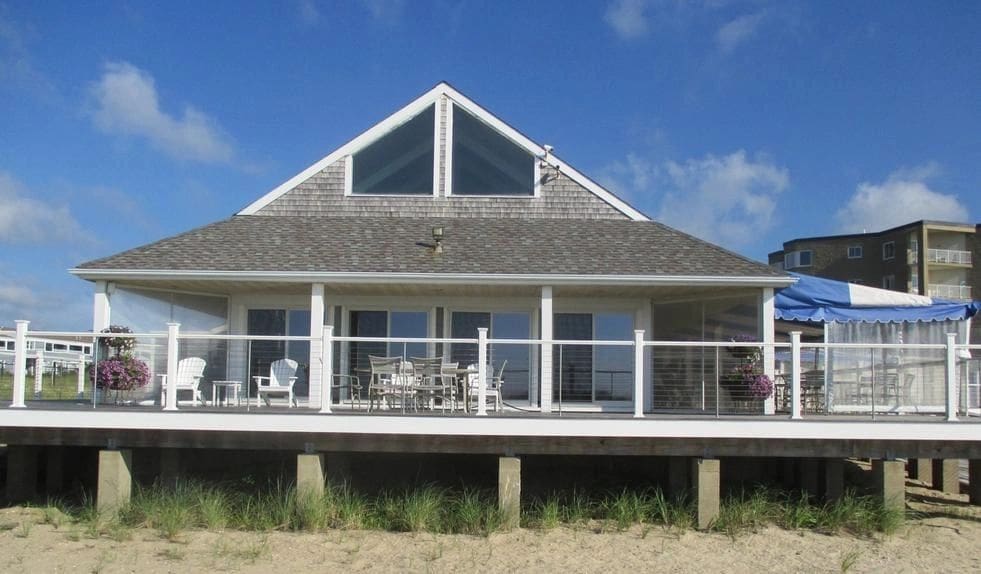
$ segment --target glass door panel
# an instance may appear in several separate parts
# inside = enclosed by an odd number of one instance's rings
[[[592,347],[588,345],[556,345],[553,349],[553,400],[568,402],[591,402],[593,398],[592,386],[593,364]],[[590,340],[592,336],[592,315],[587,313],[560,313],[554,315],[554,338],[558,340]]]
[[[352,341],[349,346],[349,364],[352,374],[359,377],[362,381],[362,393],[366,392],[370,371],[369,355],[380,356],[387,356],[387,344],[383,342],[372,342]],[[350,311],[350,337],[387,337],[387,311]]]
[[[252,386],[253,376],[268,376],[271,363],[285,356],[286,346],[284,341],[250,341],[248,382]],[[286,334],[286,311],[282,309],[249,309],[247,319],[247,334],[251,336],[281,336]]]
[[[310,349],[310,341],[288,341],[287,346],[287,357],[297,362],[298,366],[297,373],[296,393],[300,396],[308,396]],[[310,336],[311,310],[289,310],[287,314],[287,336]]]
[[[491,314],[486,312],[453,312],[451,319],[451,338],[477,338],[477,328],[491,328]],[[455,343],[451,345],[450,362],[457,362],[461,368],[472,364],[477,365],[477,344],[461,343]]]
[[[419,312],[402,312],[396,311],[390,313],[389,336],[393,338],[399,337],[412,338],[426,338],[428,334],[428,313],[423,311]],[[401,356],[407,360],[413,357],[425,357],[427,352],[427,345],[423,343],[413,343],[391,342],[388,350],[389,356]]]
[[[633,398],[633,347],[595,346],[594,351],[594,401],[628,401]],[[630,314],[596,314],[594,318],[595,340],[623,340],[628,341],[632,339],[633,319]]]
[[[490,346],[489,353],[490,366],[495,377],[504,365],[502,395],[503,400],[520,400],[525,401],[529,398],[531,350],[528,345],[498,343]],[[518,313],[502,312],[492,314],[490,335],[491,339],[529,339],[531,318],[529,313]]]

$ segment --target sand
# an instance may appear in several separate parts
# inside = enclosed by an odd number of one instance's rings
[[[899,572],[981,571],[981,508],[968,506],[964,495],[947,496],[918,487],[909,488],[909,508],[916,513],[896,534],[868,539],[767,527],[732,538],[720,534],[669,531],[657,526],[636,526],[621,533],[598,523],[577,528],[558,528],[547,532],[521,529],[484,538],[458,535],[406,534],[366,531],[335,531],[319,534],[188,531],[176,541],[165,541],[155,530],[131,529],[122,539],[90,538],[80,526],[43,524],[41,510],[17,507],[0,510],[0,572],[168,573],[217,572],[272,572],[291,573],[334,570],[364,572],[633,572],[646,571],[695,572]]]

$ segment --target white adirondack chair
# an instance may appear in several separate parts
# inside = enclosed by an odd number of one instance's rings
[[[294,385],[297,380],[296,372],[299,364],[292,359],[281,359],[273,362],[270,366],[270,376],[253,376],[257,386],[258,399],[257,406],[261,406],[263,399],[270,407],[269,394],[288,395],[288,407],[292,408],[295,403],[298,407],[294,393]]]
[[[204,359],[196,357],[189,357],[179,361],[176,378],[177,396],[183,391],[191,392],[193,405],[203,404],[203,397],[199,386],[206,364]],[[165,405],[168,374],[159,374],[161,381],[161,405]]]

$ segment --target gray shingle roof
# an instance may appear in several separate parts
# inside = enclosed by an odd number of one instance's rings
[[[607,220],[538,219],[459,219],[347,217],[283,217],[237,216],[124,252],[80,265],[81,270],[249,271],[510,274],[545,274],[743,277],[781,277],[785,275],[759,263],[654,222]],[[430,248],[433,225],[445,227],[444,254],[436,257]]]

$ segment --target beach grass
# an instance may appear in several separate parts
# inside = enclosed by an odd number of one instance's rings
[[[89,537],[105,536],[125,540],[135,527],[156,530],[161,538],[177,542],[185,531],[200,529],[213,530],[322,532],[339,529],[460,534],[485,537],[506,528],[493,491],[468,488],[451,489],[429,484],[367,496],[346,485],[328,485],[322,495],[298,494],[294,486],[283,481],[273,481],[263,487],[186,480],[174,484],[137,487],[130,502],[112,516],[96,512],[92,499],[73,507],[61,501],[51,501],[42,511],[46,522],[75,524]],[[903,521],[903,513],[886,509],[876,498],[860,496],[851,491],[835,501],[817,503],[804,494],[758,487],[733,493],[722,501],[719,517],[709,529],[734,537],[772,525],[789,530],[809,530],[832,534],[844,533],[859,536],[894,532]],[[525,501],[521,526],[546,531],[562,526],[621,531],[637,526],[682,531],[694,528],[695,504],[688,496],[670,497],[657,488],[588,493],[582,490],[558,492]]]

